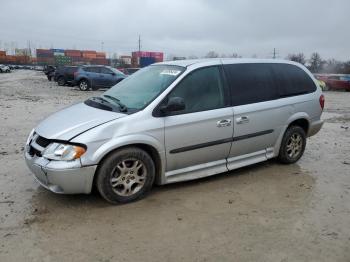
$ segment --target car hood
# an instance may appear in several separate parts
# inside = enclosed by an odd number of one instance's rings
[[[120,113],[107,111],[95,108],[87,105],[83,103],[79,103],[57,112],[51,115],[40,123],[35,129],[35,130],[39,135],[48,139],[52,139],[63,140],[67,141],[80,134],[88,130],[97,126],[116,119],[127,115]]]

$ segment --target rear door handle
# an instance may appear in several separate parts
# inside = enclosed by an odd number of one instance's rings
[[[221,128],[222,127],[232,126],[231,125],[232,121],[229,119],[223,119],[225,120],[221,120],[217,122],[217,127]]]
[[[249,122],[249,118],[247,116],[244,116],[236,118],[236,123],[239,124],[248,123]]]

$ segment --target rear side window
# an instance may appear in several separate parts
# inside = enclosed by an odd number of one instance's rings
[[[101,73],[106,74],[112,74],[112,71],[111,70],[107,68],[101,67],[100,70],[101,68]]]
[[[84,71],[89,72],[96,73],[100,73],[100,68],[98,67],[88,67],[84,68]]]
[[[251,63],[247,64],[240,64],[224,65],[224,68],[231,91],[232,100],[233,106],[243,105],[248,104],[261,102],[276,99],[278,98],[278,92],[276,84],[275,84],[273,72],[269,64],[254,64]]]
[[[276,83],[278,87],[279,92],[279,96],[282,98],[296,95],[300,95],[310,93],[316,91],[316,85],[310,77],[305,71],[298,67],[293,65],[287,64],[271,64],[275,77]]]

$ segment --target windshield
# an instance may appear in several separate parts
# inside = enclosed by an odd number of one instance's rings
[[[110,89],[101,95],[103,97],[112,101],[114,100],[109,97],[115,97],[114,101],[119,101],[125,108],[137,110],[143,109],[146,106],[151,102],[173,82],[185,69],[185,67],[165,65],[155,65],[153,66],[149,66],[138,71],[132,75],[126,78]]]

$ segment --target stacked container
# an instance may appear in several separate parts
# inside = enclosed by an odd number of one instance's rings
[[[0,51],[0,57],[5,57],[6,55],[6,51]]]
[[[103,52],[96,52],[96,58],[101,59],[105,59],[106,58],[106,54]]]
[[[82,51],[82,56],[83,58],[96,59],[97,54],[96,51]]]
[[[74,57],[81,57],[81,51],[79,50],[65,50],[64,52],[65,56]]]
[[[42,65],[49,64],[54,64],[54,60],[53,51],[49,49],[36,49],[36,53],[37,59],[38,64],[44,64]]]
[[[55,56],[55,64],[59,66],[70,65],[71,65],[72,61],[71,57],[59,55],[60,56]]]
[[[150,52],[151,54],[151,58],[152,56],[155,60],[155,62],[163,62],[164,56],[165,55],[161,52]]]
[[[65,54],[64,49],[50,49],[53,51],[53,55],[56,56],[64,56]]]
[[[132,64],[137,67],[140,66],[140,67],[144,67],[156,62],[162,62],[164,56],[162,52],[152,52],[139,51],[135,52],[132,52]]]

